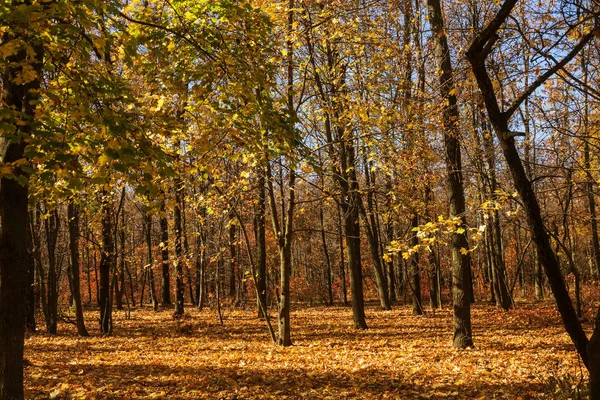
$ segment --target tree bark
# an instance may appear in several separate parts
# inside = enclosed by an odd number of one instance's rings
[[[67,206],[67,212],[69,236],[70,259],[69,272],[69,277],[75,311],[77,331],[80,336],[89,336],[89,335],[85,326],[81,298],[80,287],[80,272],[79,249],[80,220],[78,207],[74,204],[73,200],[70,200]]]
[[[146,261],[145,272],[147,275],[147,279],[149,287],[150,298],[152,306],[153,311],[158,311],[158,301],[156,297],[155,284],[153,265],[154,264],[152,250],[152,216],[150,210],[146,210],[144,217],[145,221],[145,231],[146,253]]]
[[[234,301],[236,296],[236,267],[237,263],[236,244],[236,231],[235,218],[230,212],[229,238],[229,250],[230,254],[229,265],[229,296],[232,301]]]
[[[518,0],[506,0],[496,15],[482,32],[475,39],[468,50],[467,55],[485,103],[489,119],[499,140],[503,153],[512,176],[515,187],[521,198],[530,228],[533,241],[536,245],[539,260],[544,268],[553,293],[566,330],[580,355],[584,364],[588,367],[589,363],[587,350],[588,340],[575,312],[560,269],[560,265],[555,253],[550,244],[547,230],[542,217],[539,204],[531,183],[528,178],[516,147],[514,135],[510,133],[508,122],[510,118],[526,98],[538,87],[563,66],[569,62],[594,35],[588,34],[581,38],[580,42],[558,63],[536,79],[533,83],[526,87],[507,110],[501,111],[493,85],[486,68],[485,61],[495,42],[498,38],[496,33],[500,27],[509,16]]]
[[[30,267],[27,253],[28,199],[28,174],[16,165],[12,172],[15,178],[0,176],[0,399],[23,399],[23,360],[24,332],[26,319],[25,296],[27,289],[27,272]],[[7,58],[1,73],[2,91],[2,101],[5,109],[14,111],[14,115],[7,116],[0,121],[14,128],[11,139],[4,135],[0,140],[0,159],[5,165],[23,159],[27,140],[30,136],[37,102],[42,72],[43,49],[36,38],[27,32],[27,26],[13,22],[4,34],[2,44],[15,40],[21,40],[31,46],[33,57],[23,48]],[[22,72],[23,64],[31,65],[37,74],[30,82],[20,84],[14,79]],[[11,7],[32,3],[12,0]],[[23,121],[17,125],[16,120]]]
[[[104,188],[101,193],[102,213],[102,249],[99,270],[100,277],[99,282],[100,325],[100,332],[109,336],[112,332],[112,303],[110,293],[110,275],[114,259],[114,248],[112,222],[112,211],[110,199],[110,195]]]
[[[428,0],[429,19],[433,33],[435,57],[440,71],[440,88],[444,105],[443,113],[444,141],[447,169],[448,196],[450,200],[450,218],[460,217],[461,221],[459,227],[463,229],[463,233],[456,232],[451,235],[452,261],[452,288],[454,315],[454,336],[453,343],[456,348],[465,348],[473,346],[470,312],[470,302],[472,295],[470,291],[471,274],[469,254],[462,254],[468,250],[468,244],[466,236],[465,201],[462,172],[461,153],[459,140],[460,134],[458,125],[459,115],[449,49],[444,26],[443,16],[439,0]]]
[[[183,261],[182,222],[181,208],[182,202],[182,195],[183,197],[181,180],[177,177],[175,184],[175,196],[176,200],[174,212],[175,242],[175,263],[176,285],[176,299],[174,315],[176,317],[181,317],[184,313],[184,293],[183,270]]]
[[[411,256],[410,265],[410,279],[412,306],[412,315],[423,315],[423,310],[421,296],[421,284],[419,264],[419,254],[416,250]],[[411,221],[411,225],[413,228],[418,227],[418,215],[413,214]],[[418,239],[416,235],[413,235],[410,240],[410,244],[413,248],[418,245]]]
[[[321,239],[325,261],[325,273],[327,282],[328,304],[333,306],[332,276],[331,262],[326,239],[326,234],[324,222],[324,216],[322,203],[319,209],[320,232],[321,234]]]
[[[48,262],[47,281],[47,298],[46,327],[49,334],[57,334],[58,312],[58,286],[56,266],[56,247],[58,238],[60,219],[59,220],[58,210],[54,209],[49,212],[49,216],[44,219],[44,231],[45,231]]]
[[[116,291],[116,295],[115,300],[117,310],[123,310],[123,299],[125,292],[125,224],[125,211],[121,209],[120,217],[121,221],[119,229],[119,249],[120,255],[119,262],[119,266],[117,269],[117,284],[115,287]]]
[[[376,219],[373,198],[374,180],[371,175],[370,168],[365,155],[364,166],[367,190],[366,201],[367,205],[366,210],[361,199],[359,198],[363,220],[371,254],[376,281],[376,284],[381,307],[385,310],[391,310],[387,282],[383,264],[380,252],[380,240],[378,224]]]
[[[266,307],[267,303],[267,282],[266,275],[267,271],[266,266],[267,259],[266,248],[266,233],[265,226],[266,204],[265,172],[263,167],[258,167],[258,201],[255,219],[256,223],[257,268],[255,280],[257,294],[257,308],[258,318],[265,318],[265,314],[262,306]]]
[[[36,250],[34,244],[32,228],[32,223],[27,223],[27,251],[28,255],[27,274],[26,305],[26,330],[30,332],[35,332],[37,328],[36,327],[35,313],[36,305],[36,296],[34,288],[35,286],[35,254]],[[27,217],[31,218],[31,212],[29,212]]]
[[[166,203],[164,198],[161,203],[160,217],[161,239],[162,246],[161,251],[162,264],[161,273],[162,278],[161,285],[161,301],[163,306],[171,304],[170,286],[169,243],[168,222],[167,218]]]

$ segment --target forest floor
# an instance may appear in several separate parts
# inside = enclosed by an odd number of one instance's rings
[[[292,315],[292,347],[280,348],[270,342],[265,323],[257,319],[253,310],[224,309],[224,324],[220,325],[215,311],[189,308],[183,321],[172,320],[172,310],[134,309],[128,319],[125,312],[116,311],[114,317],[114,334],[110,337],[99,336],[97,329],[98,311],[86,311],[87,325],[92,337],[79,338],[72,325],[59,325],[59,335],[34,334],[26,339],[25,355],[30,364],[25,370],[26,398],[189,399],[244,399],[265,398],[290,399],[397,398],[401,399],[452,398],[498,399],[511,398],[577,398],[577,392],[585,387],[586,375],[552,303],[517,303],[517,309],[506,313],[488,305],[475,305],[472,314],[475,350],[455,351],[451,345],[452,310],[448,309],[414,318],[407,306],[398,306],[392,311],[380,311],[374,304],[367,307],[368,331],[353,330],[351,309],[347,307],[295,306]]]

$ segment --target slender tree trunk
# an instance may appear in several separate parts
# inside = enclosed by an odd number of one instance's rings
[[[198,234],[198,242],[196,254],[196,260],[195,264],[196,274],[196,296],[198,309],[202,310],[204,306],[206,294],[205,286],[206,242],[206,238],[202,228],[200,228]]]
[[[162,306],[171,304],[170,286],[169,243],[168,222],[167,218],[166,203],[164,198],[161,203],[161,214],[160,218],[161,240],[162,245],[161,250],[162,265],[161,272],[162,270],[161,292]]]
[[[592,271],[592,275],[597,278],[600,273],[600,241],[598,233],[598,228],[596,206],[594,191],[594,187],[596,182],[591,174],[592,162],[589,142],[591,138],[589,134],[589,99],[588,92],[586,89],[583,94],[584,96],[584,114],[582,119],[584,127],[584,167],[588,175],[587,181],[585,185],[586,189],[588,207],[590,216],[590,227],[592,235],[591,240],[593,257],[595,269]],[[588,71],[587,52],[582,51],[581,58],[581,65],[583,72],[583,80],[584,84],[588,85]]]
[[[507,286],[506,271],[500,223],[500,215],[497,209],[490,214],[491,224],[489,231],[489,236],[491,240],[491,244],[490,248],[493,259],[493,271],[494,283],[496,298],[496,305],[506,310],[510,309],[511,303],[510,295]],[[494,147],[492,137],[488,134],[483,134],[483,143],[488,174],[489,190],[491,195],[495,198],[498,187],[496,176],[496,159],[495,154],[496,150]],[[485,131],[490,131],[487,123],[483,122],[483,127]]]
[[[235,218],[230,212],[229,237],[229,247],[230,257],[228,265],[229,265],[229,296],[233,303],[235,299],[236,295],[236,267],[237,263],[236,244],[236,231]]]
[[[80,291],[80,273],[79,250],[80,219],[78,207],[70,200],[67,207],[67,212],[69,236],[70,259],[69,278],[71,284],[70,286],[72,291],[73,303],[75,310],[77,331],[80,336],[89,336],[85,326]]]
[[[150,210],[146,210],[146,212],[144,216],[145,220],[145,231],[146,253],[146,262],[145,271],[147,275],[147,279],[149,287],[149,293],[153,311],[158,311],[158,301],[156,297],[154,276],[153,269],[153,263],[154,265],[152,250],[152,216]]]
[[[182,232],[185,263],[185,268],[186,276],[188,287],[189,294],[192,305],[197,305],[194,293],[191,270],[190,265],[190,249],[188,240],[187,229],[186,207],[185,196],[184,188],[182,187],[181,205],[182,213]]]
[[[341,209],[342,208],[338,207],[338,232],[340,259],[339,267],[340,269],[340,276],[342,283],[343,304],[348,306],[347,289],[346,277],[345,268],[346,263],[345,261],[344,244],[343,227],[341,219]]]
[[[485,30],[486,37],[479,35],[474,41],[467,53],[474,74],[485,103],[489,119],[500,142],[504,156],[512,176],[515,187],[520,195],[540,261],[544,268],[565,327],[586,367],[590,365],[587,352],[588,340],[574,309],[562,275],[559,262],[554,251],[551,246],[538,201],[530,181],[527,176],[516,147],[514,135],[510,134],[508,121],[514,111],[501,111],[496,94],[485,64],[486,58],[496,39],[494,33],[508,17],[517,0],[508,0],[503,5],[496,16]],[[591,40],[592,35],[586,35],[581,40]],[[562,62],[567,63],[568,58],[564,58]]]
[[[57,209],[55,209],[49,212],[49,217],[44,220],[44,226],[46,241],[48,261],[47,284],[47,318],[46,323],[48,334],[57,334],[58,312],[58,286],[56,266],[56,248],[59,231],[60,221]]]
[[[266,307],[267,303],[267,281],[266,277],[267,271],[266,264],[267,260],[266,247],[266,238],[265,219],[266,211],[265,172],[263,166],[258,169],[258,201],[256,215],[256,235],[257,257],[257,269],[255,278],[255,282],[257,291],[257,306],[258,318],[265,318],[262,306]]]
[[[375,216],[375,212],[372,193],[374,184],[374,180],[371,175],[369,166],[365,158],[364,166],[367,189],[367,206],[365,211],[361,198],[359,198],[363,220],[371,254],[375,275],[377,288],[381,307],[385,310],[391,310],[387,283],[383,264],[380,252],[380,242],[378,225]]]
[[[292,343],[291,338],[290,305],[290,283],[292,255],[292,237],[293,239],[292,224],[293,215],[295,204],[295,172],[292,165],[290,166],[288,183],[287,208],[283,205],[286,203],[285,198],[281,198],[283,212],[280,218],[276,202],[270,163],[267,160],[266,174],[270,207],[274,233],[277,241],[280,259],[280,283],[278,303],[279,308],[278,323],[279,331],[278,344],[282,346],[290,346]],[[285,184],[281,181],[281,185]]]
[[[86,214],[84,220],[86,244],[85,248],[86,266],[87,284],[88,298],[87,303],[89,306],[92,302],[91,279],[91,259],[90,255],[89,236],[89,231],[88,218]]]
[[[396,282],[395,265],[394,261],[395,259],[394,255],[390,255],[390,257],[387,263],[386,273],[387,273],[388,292],[389,294],[390,304],[396,301]],[[393,239],[393,225],[391,221],[387,221],[385,225],[386,229],[387,243],[391,242]],[[391,190],[391,186],[389,189]]]
[[[28,259],[26,299],[26,330],[29,332],[35,332],[37,328],[36,327],[35,313],[36,305],[36,297],[34,288],[35,286],[35,252],[36,250],[34,244],[32,228],[32,223],[27,223],[27,249]],[[31,211],[27,214],[31,221]]]
[[[176,299],[174,317],[182,317],[184,313],[184,293],[183,270],[183,262],[182,222],[181,213],[182,195],[183,197],[181,180],[177,177],[175,184],[175,192],[176,202],[174,212],[175,242],[175,262],[176,284]]]
[[[125,248],[125,211],[121,210],[120,216],[121,222],[119,232],[119,250],[121,255],[119,259],[119,266],[117,272],[118,280],[117,278],[116,293],[116,306],[117,310],[123,310],[123,297],[125,293],[125,255],[126,257]]]
[[[326,274],[328,294],[328,304],[333,305],[332,277],[331,261],[330,258],[327,243],[324,222],[323,208],[321,203],[321,207],[319,209],[319,215],[321,238],[326,265],[325,264],[326,269],[325,274]]]
[[[411,256],[410,269],[410,279],[409,281],[411,286],[412,300],[412,315],[422,315],[423,313],[421,294],[421,285],[419,265],[419,254],[416,250]],[[413,228],[418,227],[418,215],[413,214],[411,221],[411,225]],[[418,239],[416,235],[412,235],[410,243],[411,247],[414,247],[418,245]]]
[[[443,118],[444,134],[444,143],[448,175],[447,179],[448,191],[450,202],[450,218],[460,218],[462,222],[458,225],[465,231],[462,233],[454,232],[451,237],[452,259],[452,287],[454,318],[454,338],[453,343],[456,348],[465,348],[473,346],[470,310],[470,301],[472,297],[470,290],[471,276],[469,255],[461,253],[469,249],[466,236],[465,203],[459,135],[460,131],[458,124],[460,118],[457,105],[456,90],[453,79],[453,73],[441,7],[439,0],[428,0],[429,19],[433,33],[435,57],[440,71],[440,88],[444,104]]]
[[[101,191],[102,198],[102,246],[101,259],[99,268],[100,272],[99,287],[100,321],[100,331],[104,334],[110,335],[112,332],[112,305],[110,293],[110,274],[114,259],[114,250],[112,220],[112,212],[110,199],[110,195],[105,189]]]

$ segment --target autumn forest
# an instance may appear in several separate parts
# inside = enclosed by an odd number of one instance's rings
[[[600,188],[600,2],[592,0],[2,0],[0,12],[0,399],[281,399],[396,398],[559,399],[600,398],[600,246],[597,203]]]

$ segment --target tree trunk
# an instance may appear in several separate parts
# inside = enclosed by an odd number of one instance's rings
[[[584,126],[584,167],[587,173],[588,177],[585,187],[590,218],[590,227],[592,235],[591,240],[593,257],[595,269],[592,271],[592,275],[597,278],[600,273],[600,241],[598,233],[598,228],[596,207],[594,189],[596,182],[591,174],[592,162],[590,152],[590,146],[589,142],[591,138],[589,134],[589,100],[588,91],[584,89],[584,113],[582,121]],[[587,53],[582,51],[581,60],[581,65],[583,72],[583,81],[586,86],[588,83],[588,74]]]
[[[343,304],[348,305],[347,291],[346,272],[345,274],[346,266],[344,248],[344,242],[343,227],[341,219],[341,207],[338,207],[338,231],[339,235],[338,235],[340,258],[339,266],[340,272],[340,276],[342,283]]]
[[[229,265],[229,296],[233,303],[235,299],[236,295],[236,266],[237,262],[236,245],[236,231],[235,218],[230,212],[229,233],[229,247],[230,257],[228,265]]]
[[[146,210],[145,216],[145,231],[146,253],[146,262],[145,271],[147,275],[147,279],[149,288],[150,298],[152,306],[153,311],[158,311],[158,301],[156,297],[154,276],[153,269],[152,239],[152,216],[150,210]]]
[[[125,291],[125,224],[125,211],[121,209],[121,222],[119,232],[119,250],[121,255],[119,261],[119,265],[117,273],[118,276],[116,290],[116,306],[117,310],[123,310],[123,299]]]
[[[421,285],[419,265],[419,254],[416,250],[411,256],[410,267],[410,278],[409,282],[411,287],[412,311],[412,315],[422,315],[423,311],[421,297]],[[413,214],[411,221],[411,226],[414,228],[418,227],[418,215]],[[413,248],[418,245],[418,239],[416,235],[413,235],[410,240],[410,244]]]
[[[109,335],[112,333],[112,305],[110,293],[110,274],[114,259],[114,250],[112,222],[112,213],[110,195],[104,188],[101,193],[102,197],[102,249],[99,270],[100,270],[99,289],[100,319],[100,329],[101,333]]]
[[[587,351],[588,340],[575,312],[560,269],[560,265],[555,253],[551,246],[545,225],[541,215],[541,210],[531,183],[528,178],[516,147],[514,137],[509,130],[508,121],[516,109],[521,103],[515,103],[506,111],[501,111],[495,92],[494,87],[486,69],[485,61],[489,52],[497,38],[494,34],[509,16],[517,0],[507,0],[502,6],[497,15],[475,40],[467,52],[467,56],[470,62],[480,90],[483,96],[489,119],[500,142],[504,156],[512,176],[515,187],[521,198],[532,235],[533,242],[536,244],[538,257],[545,270],[547,276],[566,330],[575,346],[585,365],[589,367]],[[558,69],[561,63],[565,65],[576,53],[578,46],[575,46],[567,56],[553,68]],[[591,40],[593,34],[588,34],[581,38],[579,46],[585,45],[585,40]],[[524,89],[524,94],[529,93],[536,88],[531,86]],[[545,80],[536,80],[537,87],[542,84]],[[543,76],[550,77],[548,72]],[[524,98],[522,94],[518,99]]]
[[[387,283],[383,264],[380,252],[380,242],[378,224],[375,215],[375,211],[373,201],[374,180],[371,176],[370,167],[365,157],[364,166],[367,190],[367,204],[366,211],[359,196],[361,210],[370,251],[371,253],[377,288],[381,307],[385,310],[391,310]]]
[[[161,272],[162,270],[161,293],[161,301],[163,306],[171,304],[170,287],[169,242],[168,224],[166,206],[164,198],[161,203],[160,227],[161,229],[161,245],[162,243],[161,251],[162,265]]]
[[[176,284],[176,299],[174,315],[176,317],[181,317],[184,313],[184,293],[183,270],[183,262],[182,221],[181,213],[182,195],[183,197],[181,180],[178,177],[175,182],[175,196],[176,200],[174,212],[175,242],[175,262]]]
[[[588,368],[590,379],[590,400],[596,400],[600,399],[600,309],[599,307],[595,319],[595,325],[593,333],[586,348],[588,356],[589,365]]]
[[[27,276],[26,301],[26,330],[29,332],[35,332],[36,330],[35,310],[36,306],[36,297],[34,288],[35,286],[35,251],[32,228],[32,224],[28,222],[27,227],[27,255],[28,253]],[[31,212],[29,212],[27,217],[31,218]]]
[[[500,223],[500,214],[495,208],[490,215],[491,221],[491,226],[489,232],[489,236],[491,240],[491,244],[490,248],[493,259],[492,265],[496,298],[496,304],[505,310],[509,310],[512,303],[507,286],[506,271]],[[484,151],[487,164],[488,179],[489,185],[489,192],[495,199],[498,186],[496,176],[496,159],[495,154],[496,150],[493,144],[493,140],[490,134],[484,133],[483,138]],[[485,132],[489,130],[489,126],[484,122],[482,126]]]
[[[387,263],[387,269],[386,267],[388,290],[390,302],[390,305],[396,301],[396,285],[395,262],[395,255],[391,255]],[[393,240],[393,225],[391,221],[389,221],[385,224],[386,228],[387,244]],[[385,189],[387,190],[391,190],[391,187]]]
[[[0,177],[0,399],[23,399],[23,361],[24,331],[26,319],[25,296],[27,292],[27,276],[30,260],[27,254],[28,198],[28,174],[16,165],[12,172],[14,179],[4,176]],[[0,138],[0,161],[7,165],[23,158],[27,139],[31,134],[31,126],[35,114],[42,69],[43,49],[36,39],[30,36],[21,25],[11,27],[3,36],[2,44],[15,40],[20,40],[31,46],[32,56],[23,47],[14,54],[8,57],[1,73],[3,109],[8,110],[15,110],[16,116],[4,113],[1,122],[14,128],[10,139],[6,136]],[[23,71],[23,65],[30,65],[36,73],[35,78],[26,83],[18,84],[15,78]],[[10,7],[15,7],[31,3],[13,0]],[[17,125],[16,120],[23,121]]]
[[[69,274],[70,286],[72,291],[73,303],[75,310],[77,331],[80,336],[89,336],[85,325],[81,299],[80,286],[80,273],[79,248],[80,220],[78,207],[70,200],[67,207],[67,212],[69,236],[70,259]]]
[[[326,268],[325,273],[327,282],[328,302],[329,305],[333,305],[332,277],[331,261],[330,258],[326,238],[326,234],[325,230],[324,221],[323,208],[321,203],[321,207],[319,208],[319,212],[320,230],[324,256],[326,262],[325,267]]]
[[[46,241],[48,261],[47,282],[47,312],[46,327],[49,334],[57,334],[58,312],[58,286],[56,266],[56,248],[60,221],[57,209],[50,211],[48,217],[44,219],[44,226]]]
[[[256,222],[256,235],[257,257],[257,269],[255,278],[255,282],[257,291],[257,308],[258,318],[265,318],[262,306],[266,307],[267,303],[267,282],[266,275],[267,271],[266,266],[267,259],[266,248],[266,240],[265,219],[266,211],[265,172],[263,167],[258,168],[258,201],[255,220]]]
[[[461,153],[459,139],[459,115],[456,96],[456,88],[453,81],[453,73],[441,7],[439,0],[428,0],[429,19],[433,33],[434,47],[435,56],[440,73],[440,88],[444,104],[443,118],[444,134],[444,144],[447,168],[447,174],[448,196],[450,200],[450,218],[461,218],[459,227],[463,229],[463,233],[454,232],[451,236],[452,260],[452,287],[454,318],[454,336],[453,343],[456,348],[465,348],[473,346],[470,312],[470,301],[472,297],[470,290],[471,276],[469,255],[462,253],[468,251],[468,244],[466,236],[465,201],[462,173]]]

